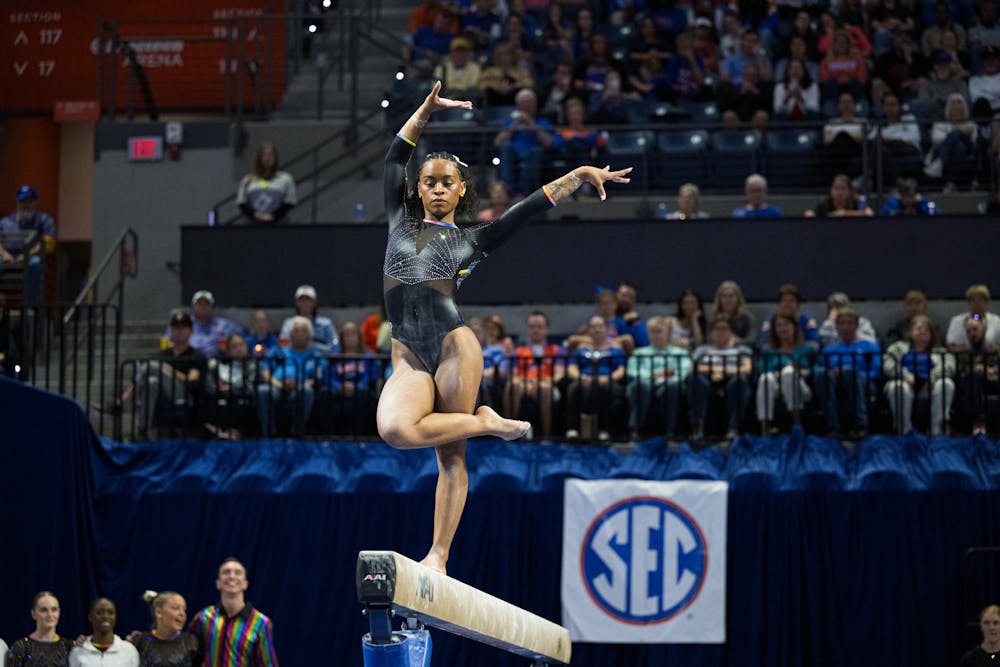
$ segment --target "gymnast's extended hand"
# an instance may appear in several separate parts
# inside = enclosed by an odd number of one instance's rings
[[[400,135],[415,144],[433,112],[453,108],[472,109],[472,101],[455,100],[438,96],[442,86],[441,81],[437,81],[425,99],[400,130]]]
[[[610,165],[603,168],[588,166],[580,166],[563,176],[544,186],[544,191],[554,203],[572,194],[585,182],[592,184],[596,189],[602,201],[606,199],[604,183],[608,181],[619,183],[630,183],[630,178],[625,177],[634,169],[631,167],[619,170],[611,170]]]

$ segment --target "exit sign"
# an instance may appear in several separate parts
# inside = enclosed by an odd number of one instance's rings
[[[158,161],[163,159],[163,137],[151,136],[153,137],[128,137],[128,155],[130,161]]]

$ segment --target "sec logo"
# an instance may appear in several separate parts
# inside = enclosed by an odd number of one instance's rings
[[[709,556],[705,537],[699,525],[684,509],[664,498],[640,496],[624,499],[610,506],[597,516],[586,531],[580,554],[580,570],[588,593],[596,605],[615,619],[631,624],[646,625],[665,622],[676,616],[695,601],[706,579]]]

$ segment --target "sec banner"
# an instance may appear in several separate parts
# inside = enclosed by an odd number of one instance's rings
[[[724,482],[679,481],[659,482],[636,480],[590,481],[568,480],[565,486],[562,574],[562,618],[574,641],[604,643],[725,643],[725,603],[727,504],[728,485]]]

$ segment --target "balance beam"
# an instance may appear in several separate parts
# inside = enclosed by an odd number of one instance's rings
[[[413,617],[425,624],[541,662],[568,664],[571,656],[571,643],[567,629],[431,569],[392,551],[361,551],[357,563],[357,588],[359,601],[366,605],[369,615],[392,611],[405,617]],[[376,619],[371,617],[373,639],[380,642],[376,634],[384,634],[386,624],[382,623],[382,633],[376,630]]]

